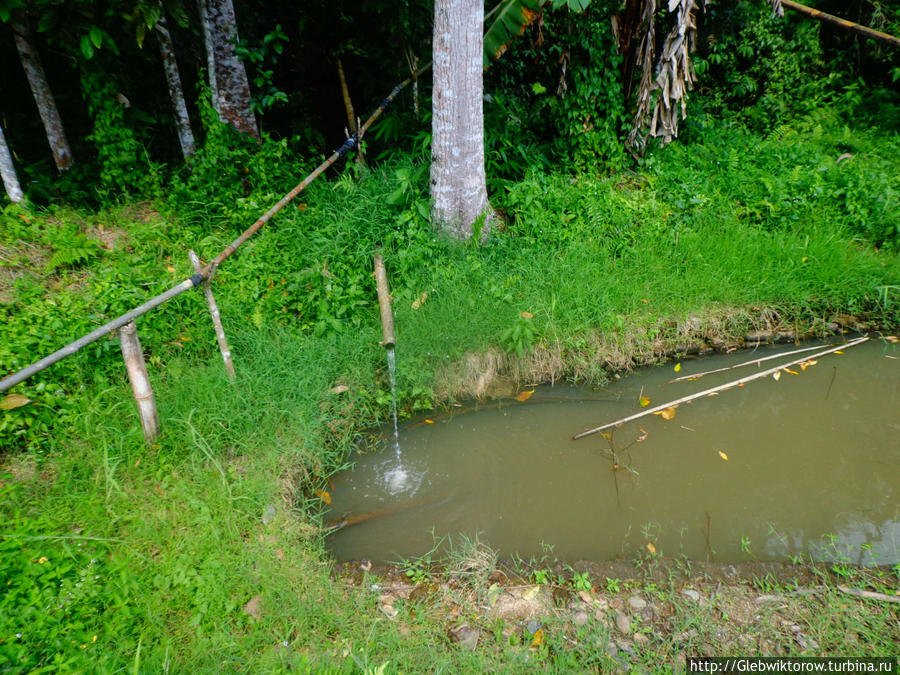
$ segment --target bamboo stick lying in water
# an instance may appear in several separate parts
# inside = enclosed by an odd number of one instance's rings
[[[861,337],[843,344],[810,355],[746,377],[689,395],[648,409],[613,422],[577,434],[572,438],[576,440],[651,414],[663,411],[668,408],[732,388],[757,379],[771,375],[793,365],[837,351],[855,346],[869,340],[869,337]]]
[[[791,355],[821,349],[821,345],[819,345],[768,356],[734,365],[694,374],[690,375],[686,375],[670,380],[669,383],[673,383],[688,380],[698,379],[706,375],[712,374],[738,368],[745,366],[754,364],[773,359],[780,358]]]
[[[325,534],[328,535],[350,526],[359,524],[375,518],[391,515],[411,509],[427,505],[440,500],[447,495],[425,498],[411,502],[396,505],[352,516],[347,516],[335,519],[326,524],[325,529]]]

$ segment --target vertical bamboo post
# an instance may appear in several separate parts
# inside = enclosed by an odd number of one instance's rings
[[[235,376],[235,371],[232,360],[221,319],[221,316],[214,297],[208,277],[202,283],[203,288],[214,327],[218,344],[223,360],[225,367],[230,379],[234,382]],[[202,268],[199,258],[193,250],[189,250],[189,255],[191,262],[196,273],[200,273]]]
[[[359,125],[350,96],[348,86],[343,68],[341,57],[337,57],[337,66],[340,84],[348,121],[349,134],[357,135],[359,131]],[[356,162],[361,166],[365,166],[365,159],[361,147],[357,146]],[[357,137],[361,139],[361,135]]]
[[[383,346],[388,349],[392,349],[395,344],[393,322],[390,300],[390,293],[383,258],[380,252],[375,254],[374,259],[376,284],[380,309],[383,332]]]
[[[160,426],[153,393],[149,380],[143,353],[140,344],[135,323],[133,321],[119,328],[119,335],[122,354],[137,406],[145,439],[148,445],[152,444],[159,432]]]

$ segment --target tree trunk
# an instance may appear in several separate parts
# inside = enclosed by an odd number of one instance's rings
[[[234,8],[231,0],[203,0],[205,5],[205,25],[209,33],[208,44],[212,45],[217,96],[214,97],[220,120],[233,126],[240,131],[259,139],[259,132],[256,120],[250,108],[250,88],[244,64],[236,57],[235,46],[238,38]]]
[[[51,148],[58,171],[65,171],[70,168],[73,160],[71,151],[65,135],[63,125],[38,54],[32,43],[31,34],[26,17],[17,17],[10,20],[21,62],[26,74],[46,132],[47,138]]]
[[[481,222],[480,235],[487,235],[493,214],[487,198],[485,175],[482,95],[483,37],[483,0],[435,0],[433,88],[431,191],[433,206],[432,215],[436,225],[443,231],[458,239],[469,239],[473,233],[473,225]]]
[[[212,27],[210,23],[206,5],[206,0],[197,0],[197,5],[203,31],[206,54],[207,54],[207,69],[211,98],[211,102],[215,111],[219,114],[218,92],[215,63],[215,52],[213,47],[212,34]]]
[[[2,126],[0,126],[0,174],[7,194],[13,203],[20,203],[24,197],[14,167],[11,154],[5,140]]]
[[[195,154],[195,141],[192,130],[185,100],[171,36],[165,25],[165,19],[163,16],[156,25],[158,42],[167,82],[180,142],[185,160],[190,160]]]

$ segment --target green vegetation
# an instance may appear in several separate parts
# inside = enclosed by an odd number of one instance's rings
[[[422,556],[395,573],[355,568],[334,579],[320,516],[329,476],[342,469],[369,427],[388,419],[390,398],[371,270],[376,248],[384,252],[394,298],[401,416],[490,391],[476,382],[488,369],[513,383],[549,379],[601,383],[611,370],[660,361],[686,345],[737,345],[749,330],[788,327],[800,334],[823,335],[840,326],[900,326],[900,99],[888,88],[898,70],[895,57],[873,49],[851,63],[852,49],[795,19],[776,23],[761,6],[714,7],[697,69],[709,79],[692,98],[679,141],[632,159],[620,145],[629,118],[613,42],[606,33],[605,5],[596,3],[580,23],[564,10],[548,14],[487,73],[491,97],[485,108],[491,201],[504,218],[487,243],[462,245],[436,238],[429,221],[427,117],[414,116],[406,99],[368,135],[370,170],[351,163],[315,184],[221,267],[213,282],[238,374],[233,385],[223,371],[202,295],[186,293],[137,321],[164,429],[155,446],[145,447],[115,338],[103,339],[15,388],[16,402],[0,413],[0,671],[267,672],[331,669],[350,672],[597,670],[677,664],[683,654],[888,654],[900,640],[893,604],[847,597],[837,583],[889,594],[897,591],[898,571],[798,561],[799,581],[760,575],[720,581],[712,570],[638,551],[630,569],[588,569],[548,559],[504,567],[482,543],[464,540],[445,558]],[[276,63],[305,61],[321,47],[259,18],[259,40],[242,44],[259,89],[254,105],[274,127],[282,114],[281,139],[256,143],[217,123],[204,93],[198,102],[206,134],[191,167],[167,165],[147,151],[151,131],[138,132],[139,112],[113,103],[116,87],[94,69],[81,82],[90,99],[90,140],[97,158],[52,181],[36,159],[24,167],[30,207],[7,206],[0,215],[0,373],[9,374],[191,275],[188,249],[208,260],[315,166],[326,140],[311,122],[326,116],[285,91]],[[546,608],[540,639],[517,619],[485,615],[505,587],[537,588]],[[656,609],[632,615],[626,650],[615,620],[636,593]],[[446,631],[467,622],[479,632],[477,651],[453,645]],[[356,103],[360,108],[384,92],[375,77]],[[423,24],[407,2],[397,32]],[[571,73],[566,97],[557,92],[563,53]],[[311,32],[330,20],[322,8],[308,18]],[[703,603],[681,593],[696,588]]]

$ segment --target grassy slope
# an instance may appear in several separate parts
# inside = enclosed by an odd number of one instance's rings
[[[898,137],[862,131],[852,135],[854,159],[835,164],[845,145],[839,126],[826,135],[812,121],[784,139],[766,141],[723,131],[705,146],[669,146],[640,175],[608,181],[537,176],[512,187],[506,201],[516,220],[488,246],[466,250],[435,241],[416,212],[421,186],[414,181],[398,207],[384,206],[409,167],[316,188],[307,209],[289,211],[222,270],[216,287],[240,378],[233,388],[224,377],[198,295],[182,299],[141,323],[165,433],[156,446],[145,450],[111,340],[53,373],[22,389],[35,403],[3,415],[8,431],[31,414],[35,425],[48,424],[61,411],[52,437],[41,431],[4,437],[32,439],[31,453],[6,453],[2,466],[0,565],[9,590],[0,605],[0,663],[120,669],[277,670],[287,663],[358,668],[390,661],[392,668],[484,669],[490,662],[527,667],[528,659],[578,659],[585,666],[601,658],[595,651],[568,650],[560,628],[541,651],[496,645],[473,654],[430,646],[445,643],[448,621],[440,611],[404,606],[399,622],[380,615],[374,595],[333,583],[315,514],[319,502],[313,491],[339,466],[359,430],[385,414],[386,384],[369,268],[371,252],[384,243],[395,292],[401,399],[406,408],[429,404],[435,373],[467,352],[499,345],[524,310],[534,314],[522,346],[558,347],[561,372],[589,375],[599,370],[589,355],[598,340],[621,342],[630,351],[654,352],[658,337],[673,337],[696,315],[726,333],[746,330],[756,312],[771,308],[809,323],[837,312],[868,313],[885,322],[897,324],[900,257],[875,251],[852,233],[873,225],[889,227],[898,187],[889,167],[900,150]],[[113,315],[160,284],[187,274],[186,245],[208,254],[232,235],[227,228],[179,230],[167,219],[125,208],[95,217],[63,212],[59,216],[95,233],[98,222],[123,235],[84,269],[42,275],[44,240],[6,239],[3,250],[31,260],[9,268],[20,280],[6,287],[3,365],[45,353],[105,314]],[[900,636],[881,605],[859,606],[829,592],[825,612],[812,613],[822,651],[882,653]],[[675,614],[705,637],[694,647],[716,653],[714,607],[705,615]],[[675,643],[661,642],[643,651],[648,665],[676,656]],[[591,624],[583,644],[608,639],[608,628]],[[262,596],[259,620],[241,609],[257,594]],[[351,388],[341,395],[328,392],[338,382]]]

